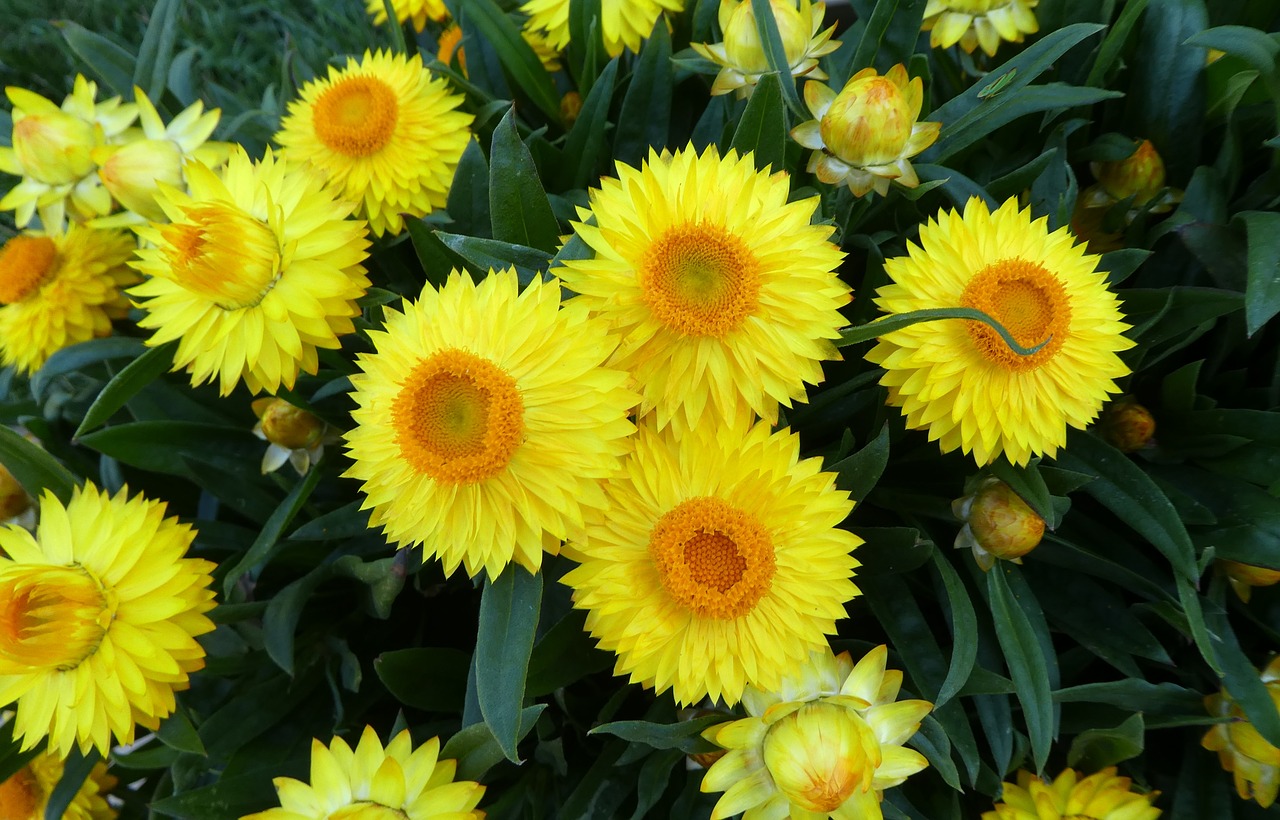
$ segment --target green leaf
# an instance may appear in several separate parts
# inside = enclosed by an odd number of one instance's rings
[[[135,71],[135,60],[133,55],[110,40],[71,21],[60,21],[56,24],[61,30],[64,39],[74,54],[85,63],[91,73],[117,95],[128,99],[132,98],[133,78]]]
[[[278,800],[272,788],[269,774],[264,772],[250,775],[223,777],[211,785],[194,788],[172,796],[150,802],[148,807],[153,813],[182,820],[215,820],[219,818],[240,817]]]
[[[446,246],[427,223],[419,219],[407,219],[405,222],[427,282],[437,288],[443,287],[452,271],[465,268],[465,262]]]
[[[150,100],[159,102],[163,96],[176,39],[182,0],[157,0],[153,8],[142,41],[133,75],[133,85],[141,87]]]
[[[127,337],[114,336],[94,339],[64,348],[54,353],[31,378],[30,386],[33,397],[38,401],[42,400],[46,389],[53,380],[65,374],[78,371],[91,364],[119,358],[134,358],[147,349],[141,340]]]
[[[99,452],[146,471],[189,477],[191,471],[188,460],[213,466],[233,474],[245,466],[259,464],[265,444],[251,433],[250,429],[180,421],[148,421],[117,425],[83,436],[80,443]]]
[[[513,563],[493,581],[486,580],[481,600],[475,657],[477,694],[484,719],[508,760],[519,763],[517,747],[520,737],[520,718],[524,700],[526,679],[539,617],[543,588],[542,574],[533,575]]]
[[[173,354],[177,347],[177,340],[148,350],[124,368],[105,385],[86,413],[73,438],[82,439],[86,433],[101,425],[141,390],[173,366]]]
[[[176,710],[161,723],[157,736],[166,746],[182,752],[204,756],[206,752],[204,747],[185,707],[179,702]]]
[[[1067,759],[1068,765],[1092,772],[1136,757],[1144,751],[1144,722],[1142,712],[1132,715],[1116,727],[1108,729],[1090,729],[1079,734],[1072,742]]]
[[[238,597],[232,594],[241,577],[248,574],[256,578],[262,567],[268,563],[280,544],[284,531],[304,505],[319,482],[320,469],[309,470],[303,481],[298,482],[273,513],[250,547],[242,557],[226,574],[223,581],[224,598],[231,599]]]
[[[761,77],[747,105],[733,137],[732,146],[741,156],[753,151],[756,168],[763,170],[769,167],[776,171],[784,167],[787,127],[787,115],[783,100],[782,87],[777,74],[770,73]]]
[[[935,550],[934,544],[922,536],[919,530],[911,527],[859,527],[850,527],[853,533],[862,539],[864,543],[856,548],[857,558],[863,565],[859,570],[860,577],[900,574],[911,571],[923,565]]]
[[[679,749],[687,753],[695,753],[712,748],[701,737],[702,731],[712,726],[727,722],[732,718],[722,714],[714,714],[672,724],[655,723],[639,720],[617,721],[596,726],[588,731],[588,735],[608,734],[618,737],[632,743],[640,743],[655,749]]]
[[[1047,338],[1032,348],[1023,348],[997,320],[981,311],[970,308],[939,308],[913,311],[885,316],[863,325],[842,330],[840,337],[836,342],[836,347],[843,347],[864,342],[888,333],[923,322],[951,319],[962,319],[979,321],[993,328],[1011,349],[1020,355],[1032,355],[1051,340]]]
[[[63,504],[69,502],[75,487],[81,482],[43,449],[7,426],[0,425],[0,461],[32,498],[38,499],[45,490],[52,492]]]
[[[1248,245],[1247,256],[1247,284],[1245,298],[1245,314],[1248,334],[1252,336],[1280,311],[1280,214],[1272,212],[1252,211],[1236,215],[1245,222]]]
[[[1186,43],[1195,35],[1209,28],[1209,17],[1204,0],[1157,0],[1148,5],[1138,38],[1137,48],[1128,62],[1132,69],[1129,103],[1130,121],[1142,128],[1143,134],[1153,142],[1165,163],[1171,179],[1185,178],[1199,159],[1203,118],[1205,109],[1203,73],[1206,57],[1205,49]]]
[[[397,650],[382,653],[374,662],[374,669],[378,677],[395,698],[403,704],[426,711],[460,712],[464,701],[470,657],[466,652],[448,648],[427,647]]]
[[[583,188],[595,179],[602,157],[607,156],[604,150],[609,110],[613,98],[619,61],[615,58],[609,62],[585,99],[577,120],[568,134],[562,154],[565,159],[561,176],[562,187],[573,188]]]
[[[455,733],[440,751],[440,759],[456,759],[458,763],[455,780],[479,780],[487,771],[504,758],[504,751],[485,723],[476,723]],[[536,704],[520,710],[519,719],[519,728],[516,741],[523,739],[533,728],[542,712],[546,709],[546,704]]]
[[[1052,496],[1043,478],[1039,473],[1037,461],[1022,467],[1016,466],[1009,463],[1006,458],[1002,457],[990,464],[988,468],[994,476],[1004,482],[1044,520],[1047,528],[1052,532],[1061,524],[1061,517],[1053,504]]]
[[[888,464],[889,452],[889,433],[887,423],[881,429],[878,435],[858,451],[824,468],[829,472],[837,473],[836,485],[841,489],[848,491],[855,504],[860,504],[876,485]]]
[[[648,815],[660,801],[668,786],[673,768],[685,759],[685,753],[677,749],[670,749],[649,756],[641,768],[637,781],[637,805],[629,820],[640,820]]]
[[[649,39],[644,43],[623,100],[619,118],[619,128],[614,141],[613,159],[638,168],[651,147],[661,152],[667,145],[669,136],[674,80],[674,69],[671,62],[672,47],[665,16],[659,15]]]
[[[894,51],[886,41],[894,27],[909,28],[912,34],[918,34],[926,3],[915,0],[878,0],[862,32],[848,69],[849,76],[860,70],[886,60],[890,51]],[[899,62],[911,54],[909,49],[905,54],[898,54],[889,62]]]
[[[950,664],[947,675],[934,700],[935,709],[943,706],[954,697],[969,680],[976,660],[978,627],[975,611],[966,588],[953,566],[940,550],[935,549],[932,556],[934,565],[942,579],[950,608],[953,644]]]
[[[1060,689],[1053,692],[1054,701],[1062,703],[1082,702],[1107,704],[1124,710],[1148,712],[1162,714],[1194,714],[1203,712],[1202,695],[1196,691],[1171,683],[1154,684],[1141,679],[1130,678],[1118,681],[1091,683]]]
[[[21,740],[13,735],[17,724],[13,719],[0,724],[0,784],[5,782],[24,767],[32,759],[43,752],[45,744],[43,740],[37,742],[33,748],[25,752],[20,751]]]
[[[558,245],[558,226],[529,150],[521,140],[516,129],[513,108],[504,117],[494,132],[490,155],[490,181],[489,190],[493,237],[497,240],[544,250],[550,254],[555,252]]]
[[[382,0],[383,8],[387,18],[386,24],[389,31],[393,51],[398,54],[409,56],[407,40],[403,26],[399,21],[393,0]]]
[[[489,175],[488,164],[478,140],[471,139],[464,150],[448,193],[447,208],[449,214],[460,233],[473,237],[488,238],[491,230],[491,219],[489,211],[488,179]]]
[[[455,19],[465,19],[495,49],[502,64],[525,93],[551,122],[560,122],[559,99],[550,75],[543,67],[537,55],[521,35],[520,29],[504,11],[492,0],[447,0],[446,4]]]
[[[361,508],[362,501],[353,501],[349,504],[313,519],[292,532],[288,537],[289,540],[302,541],[344,540],[366,535],[370,532],[368,511]]]
[[[1266,33],[1258,29],[1239,25],[1223,25],[1198,32],[1185,41],[1186,45],[1217,49],[1239,58],[1265,76],[1274,75],[1280,55],[1280,44]]]
[[[65,761],[63,771],[57,785],[49,795],[44,812],[44,820],[61,820],[66,809],[70,806],[94,767],[101,758],[96,748],[85,754],[78,749],[73,749]]]
[[[1108,274],[1107,279],[1108,283],[1113,286],[1125,280],[1152,255],[1152,251],[1136,248],[1128,248],[1104,253],[1097,269]]]
[[[1002,564],[987,573],[988,590],[997,637],[1023,710],[1037,771],[1043,771],[1055,733],[1053,701],[1050,690],[1048,668],[1038,639],[1027,616],[1010,591],[1005,574],[1013,571]]]
[[[436,235],[445,246],[468,262],[468,267],[475,272],[477,279],[487,276],[490,270],[501,271],[513,266],[520,275],[521,282],[526,283],[549,267],[552,254],[538,249],[497,240],[435,231]]]
[[[1223,686],[1244,711],[1246,717],[1266,742],[1274,746],[1280,746],[1280,715],[1267,687],[1260,678],[1259,673],[1242,649],[1226,613],[1220,609],[1209,613],[1206,620],[1212,630],[1215,651],[1222,667]]]
[[[781,90],[789,108],[799,117],[808,117],[807,110],[800,100],[790,68],[790,62],[787,57],[770,0],[750,0],[757,25],[758,33],[770,70],[776,74],[779,81]]]
[[[1088,86],[1103,86],[1111,69],[1116,63],[1136,23],[1148,4],[1148,0],[1127,0],[1121,13],[1104,38],[1086,81]]]

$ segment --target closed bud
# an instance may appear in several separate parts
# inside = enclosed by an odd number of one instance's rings
[[[1156,425],[1153,417],[1149,410],[1142,405],[1130,399],[1115,402],[1104,414],[1100,422],[1100,430],[1105,440],[1121,452],[1130,453],[1137,451],[1148,445],[1154,436]]]
[[[132,142],[117,149],[100,149],[101,165],[98,172],[104,186],[115,199],[126,208],[151,221],[165,221],[167,217],[156,201],[160,182],[180,188],[184,185],[182,168],[183,154],[179,145],[172,141],[144,139]]]
[[[581,96],[577,91],[569,91],[561,98],[560,105],[560,113],[565,128],[570,128],[576,121],[581,111],[583,103]]]
[[[1121,201],[1132,197],[1135,209],[1150,206],[1151,211],[1157,213],[1168,211],[1182,197],[1178,193],[1166,192],[1162,197],[1166,184],[1165,167],[1162,159],[1150,140],[1143,140],[1129,157],[1121,160],[1091,163],[1091,168],[1098,183],[1095,189],[1087,190],[1084,198],[1090,207],[1097,207],[1110,201]]]
[[[881,760],[880,744],[870,726],[856,711],[834,704],[820,701],[806,704],[771,726],[763,742],[763,761],[779,791],[795,806],[811,812],[827,814],[843,806],[856,796],[878,803],[872,782]]]
[[[319,442],[324,433],[325,423],[315,415],[282,399],[271,397],[253,401],[253,409],[259,420],[263,436],[271,443],[290,450],[310,448]]]
[[[25,116],[14,123],[12,137],[13,149],[25,173],[33,179],[49,185],[67,185],[77,181],[93,171],[92,151],[95,146],[95,132],[92,124],[76,117],[60,112],[44,112]]]
[[[994,564],[995,559],[1009,560],[1017,563],[1040,543],[1045,529],[1045,522],[1011,487],[998,479],[987,478],[974,494],[952,502],[953,513],[965,523],[955,542],[955,548],[972,548],[976,560],[983,570],[989,570]]]
[[[916,116],[903,90],[888,77],[872,74],[853,78],[836,97],[821,120],[819,129],[827,149],[847,163],[859,166],[882,165],[896,160],[910,137]]]

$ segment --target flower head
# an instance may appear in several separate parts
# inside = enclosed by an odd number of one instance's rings
[[[855,665],[847,651],[837,656],[826,645],[815,649],[774,689],[747,688],[742,699],[749,717],[710,728],[703,736],[729,751],[709,768],[700,787],[703,792],[725,791],[713,810],[712,820],[719,820],[743,812],[744,819],[793,817],[880,820],[882,792],[928,766],[922,755],[901,745],[918,730],[920,722],[932,709],[932,704],[922,700],[896,701],[903,673],[886,669],[887,649],[882,645],[872,650]]]
[[[984,571],[991,570],[996,559],[1007,560],[1020,564],[1022,557],[1039,545],[1045,529],[1045,521],[1007,484],[995,478],[987,478],[981,482],[975,492],[953,502],[952,509],[956,517],[965,523],[955,540],[955,548],[971,548],[976,561]]]
[[[21,769],[8,779],[0,783],[0,817],[4,820],[44,820],[49,799],[62,777],[65,767],[64,761],[56,755],[43,752],[38,754]],[[105,794],[117,785],[117,778],[107,773],[107,763],[99,761],[93,767],[61,816],[66,820],[114,820],[118,813],[106,803]]]
[[[278,470],[287,460],[300,475],[305,475],[313,464],[317,463],[323,455],[328,425],[317,416],[282,399],[274,397],[264,397],[253,401],[251,407],[258,419],[253,431],[255,435],[270,443],[261,463],[261,472],[264,474]]]
[[[313,739],[309,784],[285,776],[274,779],[281,806],[246,816],[240,820],[413,820],[482,820],[484,813],[475,809],[486,788],[472,781],[454,781],[457,763],[453,760],[439,760],[440,742],[437,736],[414,749],[408,729],[401,732],[384,748],[375,731],[367,725],[354,751],[343,739],[335,737],[329,746]]]
[[[428,19],[439,23],[449,18],[449,13],[442,0],[392,0],[392,7],[396,14],[396,21],[399,26],[411,20],[415,31],[420,33],[425,29]],[[388,18],[383,0],[366,0],[366,9],[375,25],[387,24]]]
[[[862,541],[838,526],[854,506],[816,459],[799,460],[799,438],[788,431],[773,433],[764,422],[729,438],[703,425],[679,438],[643,423],[623,473],[605,484],[610,506],[591,515],[584,536],[565,548],[581,564],[562,579],[572,588],[575,606],[588,611],[586,626],[602,648],[619,655],[614,671],[661,692],[671,688],[678,703],[693,704],[708,696],[732,705],[742,698],[746,684],[771,690],[789,668],[804,662],[845,613],[843,603],[859,593],[850,579],[857,562],[850,553]]]
[[[47,235],[29,232],[10,238],[0,250],[0,361],[24,373],[33,373],[55,352],[71,345],[111,334],[111,319],[123,317],[129,306],[119,289],[137,281],[137,275],[126,266],[136,250],[136,240],[124,232],[92,229],[72,223],[65,233]]]
[[[626,418],[637,397],[624,387],[626,374],[601,366],[617,344],[603,323],[589,318],[586,303],[574,299],[562,308],[558,284],[535,279],[521,291],[514,269],[490,274],[478,284],[455,271],[439,292],[429,287],[401,313],[388,308],[384,330],[370,333],[376,352],[359,356],[362,373],[353,376],[356,427],[345,435],[353,465],[345,475],[362,480],[371,526],[382,526],[389,540],[401,546],[422,544],[427,555],[440,557],[449,575],[462,563],[471,577],[484,571],[495,579],[512,560],[536,573],[544,550],[557,551],[560,541],[581,529],[586,509],[605,505],[601,483],[615,472],[634,427]]]
[[[1151,412],[1144,406],[1131,398],[1125,398],[1111,404],[1102,414],[1099,424],[1099,430],[1103,437],[1114,447],[1124,453],[1133,453],[1147,446],[1152,440],[1155,434],[1156,424]]]
[[[731,151],[722,159],[712,146],[700,156],[690,147],[673,155],[652,153],[639,170],[618,163],[618,179],[604,178],[574,228],[595,254],[591,259],[571,261],[552,271],[595,312],[607,318],[623,337],[611,364],[629,371],[644,393],[640,415],[656,410],[658,427],[693,428],[709,417],[745,428],[756,416],[776,422],[779,407],[806,398],[805,385],[822,381],[821,360],[840,358],[831,340],[845,322],[837,310],[849,300],[849,288],[833,273],[844,255],[829,240],[832,227],[810,224],[819,198],[787,202],[790,190],[786,175],[757,171],[750,155],[741,158]]]
[[[805,85],[805,101],[815,119],[802,123],[791,131],[792,137],[803,146],[814,150],[807,168],[826,184],[846,184],[855,195],[861,196],[873,190],[885,196],[892,180],[906,187],[916,187],[920,181],[909,159],[927,148],[938,138],[940,122],[917,122],[923,99],[923,85],[920,77],[909,79],[904,67],[899,63],[882,76],[872,67],[856,73],[838,94],[822,83],[810,82]]]
[[[677,13],[684,10],[685,0],[601,0],[601,26],[605,47],[610,57],[618,57],[626,48],[638,53],[642,44],[651,34],[658,20],[665,13]],[[569,14],[572,0],[529,0],[521,6],[521,11],[529,17],[524,27],[543,33],[556,51],[564,51],[570,43]]]
[[[1211,715],[1230,718],[1229,722],[1216,724],[1203,736],[1201,744],[1205,749],[1217,752],[1223,769],[1233,773],[1237,793],[1241,799],[1256,801],[1263,809],[1268,808],[1275,802],[1280,786],[1280,749],[1268,742],[1249,721],[1243,710],[1224,688],[1220,693],[1205,697],[1205,705]],[[1275,707],[1280,711],[1280,656],[1271,661],[1260,676]]]
[[[354,331],[351,317],[359,313],[356,302],[369,285],[362,263],[368,246],[363,222],[346,219],[351,205],[338,200],[314,171],[306,168],[288,169],[269,152],[261,162],[253,162],[238,145],[220,176],[197,161],[186,166],[189,192],[163,185],[158,200],[171,224],[140,226],[136,232],[152,246],[139,251],[134,266],[151,278],[128,292],[147,313],[138,326],[155,330],[147,344],[158,345],[178,339],[173,365],[191,371],[193,385],[218,378],[220,393],[227,395],[242,378],[252,392],[292,388],[300,370],[314,374],[318,366],[317,348],[339,348],[338,336]]]
[[[1081,197],[1082,206],[1088,208],[1102,208],[1132,198],[1133,208],[1130,219],[1143,207],[1153,213],[1166,213],[1183,198],[1180,191],[1166,188],[1166,178],[1163,160],[1150,140],[1142,140],[1131,155],[1121,160],[1091,163],[1091,170],[1099,183],[1085,190]]]
[[[993,56],[1002,40],[1021,44],[1025,35],[1038,32],[1038,23],[1032,10],[1040,0],[929,0],[924,13],[923,30],[931,32],[931,47],[946,48],[958,43],[969,54],[980,46],[987,55]]]
[[[1141,793],[1132,791],[1130,778],[1117,776],[1116,767],[1109,767],[1082,779],[1077,771],[1067,768],[1050,784],[1026,771],[1017,772],[1018,783],[1003,783],[1002,802],[995,805],[994,810],[982,813],[982,820],[1070,820],[1074,818],[1092,818],[1096,820],[1155,820],[1162,812],[1152,804],[1160,792]]]
[[[748,97],[763,74],[771,70],[761,41],[751,0],[720,0],[719,19],[723,42],[715,44],[692,44],[698,53],[722,67],[714,82],[711,92],[715,96],[736,91],[740,97]],[[821,28],[825,15],[825,3],[808,0],[769,0],[792,77],[808,76],[813,79],[826,79],[827,75],[818,66],[819,58],[836,50],[840,43],[831,39],[835,26],[822,32]]]
[[[919,244],[908,243],[908,255],[887,260],[886,271],[894,283],[878,289],[877,305],[890,314],[933,308],[971,307],[995,317],[1024,348],[1044,344],[1033,354],[1019,357],[991,327],[976,321],[948,321],[918,324],[884,335],[866,357],[886,369],[880,383],[888,388],[890,404],[903,408],[909,427],[928,430],[944,451],[972,452],[979,465],[986,465],[1004,453],[1011,463],[1024,465],[1033,454],[1054,454],[1065,442],[1067,426],[1084,428],[1096,417],[1108,395],[1119,391],[1114,380],[1130,372],[1115,353],[1130,348],[1116,297],[1108,290],[1105,275],[1095,269],[1099,258],[1085,253],[1065,228],[1049,233],[1044,218],[1035,220],[1012,199],[992,213],[980,199],[973,198],[962,213],[944,212],[920,229]]]
[[[120,492],[113,497],[87,483],[65,506],[49,491],[40,498],[40,524],[35,536],[17,525],[0,529],[0,570],[0,706],[16,702],[15,734],[22,736],[22,749],[30,749],[47,735],[49,751],[65,758],[75,748],[106,753],[112,744],[133,742],[136,723],[154,731],[175,708],[175,691],[187,688],[189,674],[203,667],[205,652],[194,638],[214,629],[205,613],[213,607],[213,592],[208,589],[213,563],[184,556],[196,533],[188,526],[165,516],[165,504]]]
[[[1218,566],[1226,574],[1229,584],[1240,599],[1246,603],[1250,600],[1252,588],[1270,586],[1280,582],[1280,570],[1232,561],[1219,559]]]
[[[93,155],[94,149],[117,140],[137,117],[137,106],[122,103],[118,97],[96,103],[97,85],[77,74],[72,91],[60,107],[42,96],[22,88],[10,87],[5,90],[13,106],[12,147],[0,147],[0,171],[22,177],[22,181],[0,200],[0,210],[16,210],[15,220],[18,227],[26,227],[38,210],[43,229],[53,232],[61,231],[68,216],[78,221],[108,214],[111,208],[111,196],[101,185]]]
[[[357,215],[367,219],[374,236],[401,233],[405,216],[420,217],[444,205],[458,162],[471,137],[472,115],[457,110],[464,98],[451,93],[447,82],[434,76],[423,66],[421,56],[366,52],[359,62],[349,57],[345,68],[330,67],[328,77],[311,81],[302,88],[275,136],[290,163],[306,163],[316,168],[356,209]]]

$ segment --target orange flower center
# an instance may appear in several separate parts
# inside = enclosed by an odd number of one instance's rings
[[[403,456],[417,472],[450,484],[478,483],[503,471],[524,439],[524,403],[513,377],[492,362],[460,349],[447,349],[435,353],[419,363],[404,381],[391,411],[397,432],[396,440]]]
[[[25,820],[43,815],[39,805],[43,795],[38,782],[30,767],[26,766],[8,779],[0,783],[0,820]]]
[[[652,244],[639,266],[642,297],[657,320],[682,335],[721,338],[738,328],[757,309],[760,284],[759,264],[744,241],[719,226],[700,224],[674,227]]]
[[[968,332],[979,352],[991,362],[1013,371],[1032,370],[1051,359],[1063,345],[1069,331],[1071,312],[1064,288],[1055,276],[1039,264],[1019,258],[1011,258],[994,263],[977,274],[967,285],[960,300],[963,306],[983,311],[1001,323],[1022,347],[1034,347],[1049,340],[1034,354],[1021,356],[1011,349],[992,327],[976,321],[968,323]]]
[[[161,229],[171,277],[189,291],[228,311],[258,305],[274,285],[279,274],[280,254],[275,235],[269,227],[234,205],[220,202],[206,202],[184,208],[186,221],[170,224]]]
[[[350,157],[365,157],[379,152],[391,141],[398,120],[399,106],[395,92],[383,81],[373,77],[353,76],[337,81],[322,93],[313,105],[313,123],[317,137],[332,150]]]
[[[0,250],[0,303],[11,304],[21,301],[38,290],[54,269],[57,256],[55,243],[49,237],[20,235],[12,238]]]
[[[662,584],[672,598],[699,616],[723,620],[733,619],[749,613],[770,588],[775,569],[775,558],[772,539],[756,517],[715,497],[697,497],[685,501],[661,516],[650,534],[649,548]]]
[[[20,670],[73,669],[96,651],[109,626],[114,614],[98,581],[81,567],[14,565],[0,575],[0,674],[13,674]]]

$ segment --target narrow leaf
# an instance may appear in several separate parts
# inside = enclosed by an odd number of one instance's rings
[[[941,551],[934,549],[932,556],[933,562],[943,582],[951,612],[953,643],[950,667],[946,677],[935,699],[935,709],[944,705],[959,692],[968,681],[976,662],[978,627],[976,613],[966,588],[952,564]]]
[[[305,478],[296,485],[276,509],[245,554],[225,575],[223,585],[224,595],[230,598],[241,577],[249,572],[255,576],[268,561],[282,539],[283,533],[318,484],[321,470],[309,470]]]
[[[732,146],[741,156],[753,151],[756,167],[762,170],[769,168],[780,171],[784,166],[787,126],[787,115],[783,100],[782,86],[777,74],[771,73],[761,77],[734,134]]]
[[[115,336],[94,339],[64,348],[51,355],[31,379],[30,385],[33,398],[42,402],[45,391],[53,380],[65,374],[78,371],[91,364],[119,358],[135,358],[147,349],[141,340],[127,337]]]
[[[1248,334],[1252,336],[1280,311],[1280,214],[1272,212],[1250,211],[1236,216],[1245,222],[1247,239],[1247,281],[1245,299],[1245,312]]]
[[[477,641],[475,653],[477,694],[483,718],[508,760],[519,763],[517,745],[520,738],[520,718],[523,705],[527,672],[537,626],[543,591],[543,576],[531,574],[521,567],[512,564],[494,581],[486,581],[481,600]]]
[[[515,125],[513,108],[504,117],[494,132],[490,156],[490,207],[493,239],[535,248],[554,253],[558,245],[558,226],[537,171],[532,155],[520,138]]]
[[[151,101],[159,101],[164,93],[177,33],[178,22],[182,4],[181,0],[157,0],[152,10],[147,28],[144,34],[133,75],[133,85],[141,87]]]
[[[0,460],[30,496],[38,499],[44,490],[48,490],[65,504],[70,500],[75,487],[79,482],[68,470],[44,450],[7,426],[0,425]]]
[[[1043,771],[1054,736],[1054,716],[1048,669],[1040,644],[1025,613],[1014,599],[1004,574],[1012,570],[999,566],[987,573],[988,592],[998,640],[1016,690],[1016,694],[1023,710],[1037,771]]]
[[[173,366],[173,353],[177,346],[177,340],[148,350],[124,368],[105,385],[86,413],[74,435],[78,439],[105,422],[141,390]]]
[[[671,62],[672,49],[670,36],[664,16],[659,15],[651,35],[642,48],[621,107],[618,123],[623,124],[615,138],[613,156],[617,161],[638,167],[650,148],[660,151],[666,147],[670,126],[674,69]]]
[[[963,319],[979,321],[993,328],[1013,351],[1021,355],[1031,355],[1048,343],[1051,337],[1030,348],[1022,347],[998,321],[987,314],[975,309],[958,307],[919,310],[885,316],[866,324],[842,330],[836,346],[843,347],[859,343],[923,322],[951,319]]]

